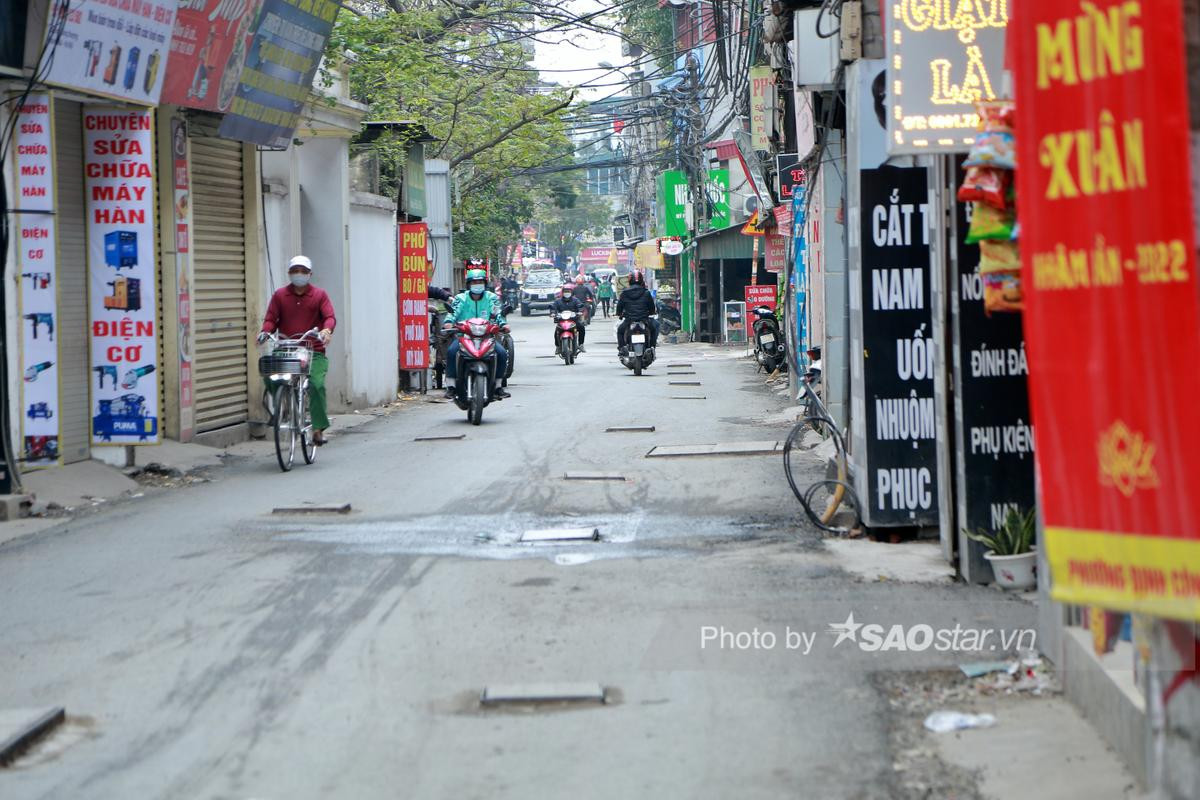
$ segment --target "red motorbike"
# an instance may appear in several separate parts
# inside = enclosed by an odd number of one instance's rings
[[[457,379],[455,401],[459,408],[466,411],[469,422],[474,425],[480,425],[484,407],[492,401],[497,367],[496,340],[501,331],[501,326],[490,320],[473,318],[458,323],[456,329],[459,335],[459,348],[456,367]]]
[[[554,314],[556,352],[566,365],[572,365],[578,354],[578,329],[579,323],[576,312],[570,311],[562,311]]]

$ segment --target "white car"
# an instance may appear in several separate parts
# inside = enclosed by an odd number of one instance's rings
[[[528,316],[535,310],[548,310],[557,298],[562,284],[562,276],[558,269],[532,271],[528,274],[522,287],[521,298],[521,316]]]

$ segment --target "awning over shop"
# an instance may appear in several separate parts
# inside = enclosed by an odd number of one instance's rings
[[[717,231],[708,232],[697,237],[698,256],[700,260],[731,259],[751,259],[753,254],[753,237],[741,234],[741,226],[734,226]]]

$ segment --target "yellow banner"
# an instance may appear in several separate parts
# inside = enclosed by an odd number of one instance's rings
[[[1048,526],[1045,531],[1046,549],[1052,577],[1052,598],[1065,603],[1097,605],[1107,608],[1191,621],[1200,621],[1200,540],[1094,531]]]

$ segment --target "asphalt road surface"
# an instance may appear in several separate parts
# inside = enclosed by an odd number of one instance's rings
[[[611,322],[598,321],[589,332],[588,351],[570,368],[551,356],[551,323],[540,316],[513,319],[517,356],[511,399],[489,406],[478,428],[451,404],[421,400],[388,417],[336,434],[315,463],[282,475],[271,457],[247,459],[218,470],[212,483],[152,493],[0,548],[0,707],[63,704],[72,721],[40,750],[0,775],[0,798],[780,798],[893,797],[897,794],[883,701],[867,679],[871,672],[954,664],[962,657],[933,651],[872,653],[834,639],[829,626],[848,620],[1005,628],[1032,625],[1033,608],[986,589],[862,580],[843,571],[816,531],[803,524],[776,455],[650,459],[652,446],[783,440],[789,427],[761,422],[786,404],[745,361],[713,346],[663,346],[659,361],[640,379],[617,364]],[[590,681],[606,689],[607,703],[483,708],[478,697],[486,686]],[[599,542],[521,544],[526,529],[599,527]],[[274,515],[274,507],[346,503],[350,515]],[[568,481],[567,471],[619,473],[624,481]],[[605,433],[620,425],[654,425],[654,433]],[[667,376],[675,362],[692,363],[695,376]],[[456,434],[465,439],[415,442],[415,436]]]

